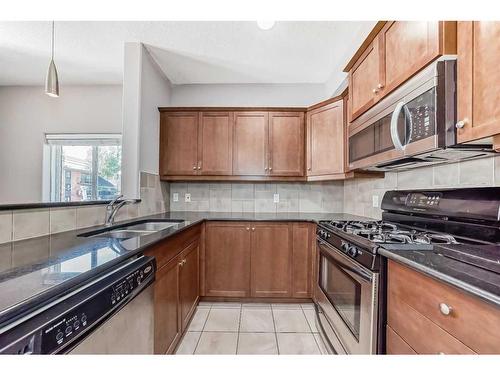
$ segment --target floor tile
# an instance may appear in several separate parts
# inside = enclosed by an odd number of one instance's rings
[[[273,332],[275,331],[274,327],[273,316],[271,309],[264,309],[248,308],[242,310],[241,317],[240,332]]]
[[[298,332],[311,333],[311,330],[304,314],[303,310],[288,310],[286,309],[282,310],[273,308],[273,312],[276,330],[276,332]]]
[[[319,348],[321,353],[322,354],[326,355],[329,354],[328,352],[325,344],[319,333],[315,333],[314,336],[314,337]]]
[[[272,304],[272,308],[275,309],[301,309],[301,305],[300,304],[286,303],[280,303],[276,304]]]
[[[309,325],[311,330],[313,333],[317,333],[318,331],[316,324],[316,314],[315,310],[305,309],[303,311],[306,317],[306,319]]]
[[[243,309],[271,309],[271,304],[267,303],[243,303],[242,306]]]
[[[234,332],[238,332],[240,319],[240,314],[241,310],[232,308],[218,308],[212,307],[208,316],[208,318],[203,331],[217,331]]]
[[[219,302],[215,302],[213,303],[212,304],[212,308],[233,308],[237,309],[241,308],[242,303],[237,303]]]
[[[198,307],[201,308],[210,308],[212,306],[212,302],[209,302],[201,301],[198,303]]]
[[[320,350],[312,333],[278,333],[277,336],[279,352],[281,354],[321,354]]]
[[[202,331],[206,322],[210,309],[198,308],[197,308],[190,323],[188,327],[188,331]]]
[[[203,332],[201,336],[196,349],[195,354],[236,354],[237,343],[238,337],[238,333],[226,332]]]
[[[273,333],[240,333],[239,336],[237,354],[278,354],[278,351],[276,339],[276,335]]]
[[[197,345],[201,334],[201,332],[186,332],[176,351],[176,354],[194,354]]]
[[[308,303],[306,304],[301,304],[301,308],[304,310],[314,310],[314,304],[312,303]]]

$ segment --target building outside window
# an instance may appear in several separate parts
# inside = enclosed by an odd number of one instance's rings
[[[49,173],[45,180],[50,181],[50,201],[59,202],[92,201],[113,199],[121,190],[121,135],[113,134],[46,134],[46,140],[50,162],[46,164],[45,173]]]

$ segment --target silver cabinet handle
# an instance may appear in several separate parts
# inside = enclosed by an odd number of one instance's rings
[[[251,228],[252,231],[255,231],[255,228]]]
[[[308,167],[307,170],[311,170],[311,167]]]
[[[383,84],[379,83],[377,86],[378,89],[381,89],[385,86]]]
[[[379,90],[375,88],[371,91],[375,94],[378,93]]]
[[[405,104],[404,102],[399,102],[396,106],[393,113],[392,113],[390,125],[391,138],[394,145],[397,150],[399,150],[403,151],[405,147],[403,145],[400,140],[397,128],[398,122],[398,118]]]
[[[466,125],[468,121],[467,119],[463,119],[463,120],[458,121],[455,126],[456,126],[457,129],[461,129],[462,128]]]
[[[269,170],[272,171],[272,167],[270,167]]]
[[[198,168],[195,166],[193,166],[193,170],[196,170]]]
[[[197,166],[199,167],[196,169],[201,170],[201,166]]]
[[[440,311],[443,315],[448,316],[452,313],[453,309],[452,307],[444,303],[440,303],[439,306]]]
[[[248,227],[245,229],[248,231],[251,229]]]

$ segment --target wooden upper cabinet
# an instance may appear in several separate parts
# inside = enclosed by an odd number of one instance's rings
[[[232,169],[233,128],[233,112],[200,112],[199,119],[199,141],[198,152],[199,158],[197,167],[201,175],[232,175]]]
[[[287,224],[273,224],[269,223],[261,224],[256,224],[252,223],[251,236],[251,297],[290,297],[292,293],[292,242],[290,226]]]
[[[378,88],[381,83],[381,65],[380,51],[378,39],[375,39],[358,60],[349,73],[349,94],[351,110],[351,118],[353,119],[357,117],[373,105],[378,99]]]
[[[198,112],[169,112],[161,114],[160,133],[160,175],[192,175],[197,173],[198,159]]]
[[[304,113],[300,112],[271,112],[269,115],[269,169],[270,175],[279,176],[304,176]]]
[[[350,121],[354,120],[380,100],[415,74],[439,56],[446,54],[455,54],[457,49],[457,23],[453,21],[392,21],[378,24],[357,52],[344,71],[349,72]]]
[[[457,76],[458,86],[457,90],[458,112],[458,120],[463,122],[463,127],[458,129],[458,142],[466,142],[496,135],[495,144],[499,145],[500,123],[500,22],[475,21],[469,22],[458,22],[457,31],[457,42],[458,64]]]
[[[314,109],[307,113],[307,176],[316,176],[345,173],[345,126],[343,104],[343,99],[339,100],[319,108]]]
[[[234,114],[233,151],[233,175],[266,175],[268,171],[268,112],[237,112]]]

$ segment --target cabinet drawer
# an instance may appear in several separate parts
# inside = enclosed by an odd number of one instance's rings
[[[388,325],[386,328],[386,339],[387,343],[386,344],[387,348],[386,350],[387,354],[404,355],[409,355],[418,354]]]
[[[500,309],[488,304],[453,287],[394,262],[389,260],[389,273],[388,292],[391,297],[402,301],[468,346],[478,353],[500,353]],[[444,304],[452,309],[447,316],[441,312],[440,304]]]
[[[419,354],[475,354],[472,350],[430,320],[415,310],[394,294],[389,293],[388,298],[388,325],[412,348]]]

